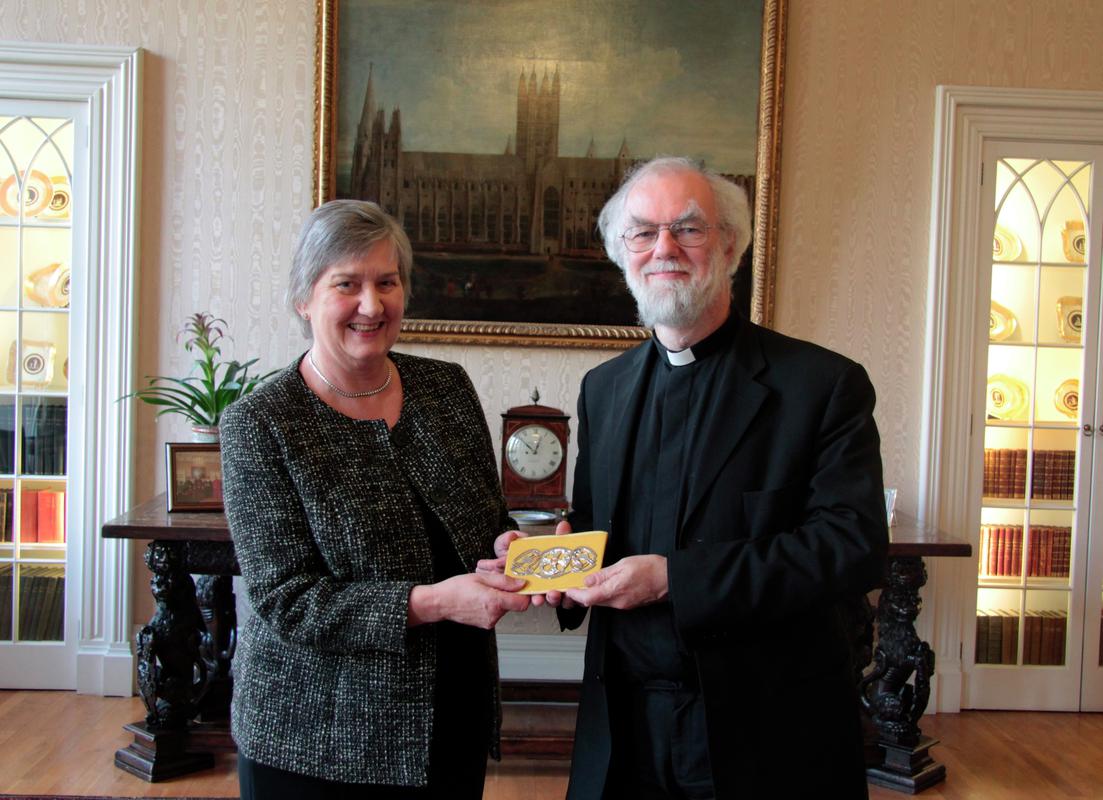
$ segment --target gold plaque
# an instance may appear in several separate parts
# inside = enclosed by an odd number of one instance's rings
[[[49,385],[53,377],[55,353],[55,345],[51,342],[28,340],[23,340],[22,356],[20,364],[22,385],[41,388]],[[14,385],[16,381],[17,342],[13,341],[10,346],[7,373],[7,382]]]
[[[990,312],[990,341],[1004,341],[1014,335],[1018,327],[1017,319],[1012,311],[992,300]]]
[[[11,174],[0,185],[0,209],[9,216],[18,217],[20,204],[22,202],[24,218],[34,217],[48,207],[53,193],[51,181],[44,173],[32,169],[27,173]]]
[[[1016,261],[1022,253],[1022,242],[1016,234],[997,224],[995,228],[993,239],[993,259],[997,261]]]
[[[1070,379],[1061,383],[1057,389],[1054,398],[1054,402],[1057,410],[1066,416],[1074,419],[1078,418],[1079,395],[1079,383],[1077,379]]]
[[[1025,420],[1028,408],[1028,399],[1029,395],[1027,387],[1023,382],[1013,377],[1002,374],[994,374],[989,377],[987,385],[987,413],[989,417],[1010,421]]]
[[[51,176],[52,192],[48,205],[39,215],[42,219],[68,219],[70,214],[71,194],[68,178],[64,176]]]
[[[561,535],[532,536],[515,539],[510,544],[506,558],[505,575],[526,580],[526,586],[520,590],[520,594],[541,594],[551,590],[562,590],[570,588],[583,588],[586,576],[601,569],[607,535],[606,531],[591,531]]]
[[[70,305],[70,290],[71,270],[67,265],[57,262],[42,267],[30,273],[24,280],[24,289],[27,297],[45,307],[66,308]]]
[[[1082,307],[1082,298],[1077,296],[1065,296],[1058,299],[1057,304],[1058,326],[1059,335],[1064,341],[1077,343],[1081,342],[1083,320]]]
[[[1065,256],[1068,261],[1076,263],[1084,263],[1086,255],[1086,237],[1083,220],[1067,220],[1062,231],[1062,243]]]

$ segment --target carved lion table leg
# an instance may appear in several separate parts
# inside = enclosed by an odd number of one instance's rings
[[[186,549],[181,542],[153,541],[147,549],[146,562],[153,573],[151,585],[157,608],[149,624],[138,635],[138,678],[139,690],[148,712],[144,722],[125,726],[134,736],[134,742],[116,752],[115,765],[148,781],[156,781],[213,766],[213,755],[187,752],[187,730],[207,687],[207,667],[200,655],[200,643],[206,628],[196,602],[194,583],[186,568]]]
[[[930,757],[929,750],[938,741],[921,733],[918,722],[928,704],[930,688],[929,683],[934,667],[934,654],[929,645],[918,637],[914,624],[921,608],[919,590],[927,581],[926,570],[921,557],[894,557],[889,560],[887,581],[877,606],[878,641],[874,654],[873,667],[860,682],[861,701],[877,728],[884,759],[880,765],[866,769],[870,782],[909,793],[916,793],[945,779],[945,768]]]
[[[232,691],[231,663],[236,648],[237,626],[235,598],[231,576],[226,575],[202,575],[197,582],[196,596],[205,626],[200,646],[200,654],[206,666],[208,678],[207,691],[199,705],[199,721],[203,723],[228,720]]]

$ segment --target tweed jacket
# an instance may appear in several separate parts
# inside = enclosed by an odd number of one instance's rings
[[[511,526],[503,501],[488,429],[476,393],[459,365],[392,353],[405,392],[400,418],[392,430],[381,420],[352,420],[329,407],[308,388],[297,370],[302,358],[226,411],[221,424],[225,508],[241,571],[255,613],[243,627],[234,666],[232,731],[240,752],[256,761],[293,772],[345,782],[424,786],[433,719],[436,658],[434,625],[407,628],[407,603],[412,586],[433,581],[430,543],[419,508],[424,504],[440,519],[464,565],[472,571],[478,559],[491,555],[494,536]],[[495,678],[493,728],[484,734],[496,755],[500,720],[495,642],[490,635],[487,652],[470,656],[487,659]]]

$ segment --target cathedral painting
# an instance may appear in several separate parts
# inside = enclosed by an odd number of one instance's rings
[[[618,268],[606,259],[596,226],[597,215],[635,161],[666,152],[694,156],[753,189],[761,3],[708,2],[659,10],[654,3],[511,0],[457,3],[440,0],[341,0],[338,31],[335,195],[376,201],[402,223],[416,251],[409,319],[576,325],[634,326],[635,308]]]

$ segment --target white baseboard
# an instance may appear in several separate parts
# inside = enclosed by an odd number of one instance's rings
[[[497,638],[501,679],[506,680],[566,680],[581,681],[583,674],[585,636],[564,634],[539,635],[521,634],[500,634]]]
[[[135,666],[134,657],[129,643],[119,643],[108,645],[97,642],[80,644],[77,655],[77,693],[101,696],[132,696],[135,692]]]

